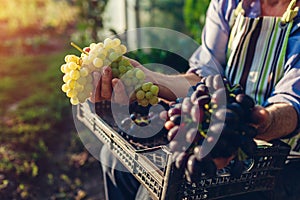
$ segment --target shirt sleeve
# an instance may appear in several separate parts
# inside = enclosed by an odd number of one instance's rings
[[[205,25],[202,34],[202,45],[196,50],[192,56],[189,61],[190,65],[189,73],[195,73],[201,77],[209,75],[218,74],[224,74],[224,67],[226,64],[226,52],[230,29],[229,25],[229,21],[231,14],[233,10],[237,4],[237,0],[212,0],[207,11]]]
[[[270,97],[266,101],[264,106],[265,106],[276,103],[286,103],[293,106],[297,112],[298,116],[298,120],[299,122],[300,114],[300,55],[298,54],[294,54],[296,55],[290,57],[288,61],[286,66],[288,68],[283,77],[276,85]],[[298,127],[299,129],[299,124]]]
[[[297,112],[298,116],[298,121],[300,120],[300,15],[294,20],[294,25],[290,34],[287,48],[286,61],[287,59],[284,70],[284,75],[280,81],[276,84],[273,91],[271,95],[264,104],[265,106],[276,103],[286,103],[293,106]],[[298,123],[298,128],[300,128],[300,124]]]

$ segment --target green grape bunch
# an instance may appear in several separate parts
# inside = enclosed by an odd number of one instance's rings
[[[159,101],[157,96],[159,91],[158,87],[151,82],[145,82],[146,77],[144,72],[140,69],[133,67],[130,62],[129,59],[123,56],[127,51],[127,47],[121,43],[120,39],[116,38],[114,39],[106,38],[103,42],[95,43],[91,43],[89,46],[82,49],[73,43],[70,44],[81,52],[80,57],[73,55],[66,55],[65,62],[60,68],[62,73],[64,73],[63,80],[62,91],[65,92],[67,97],[69,97],[72,105],[76,105],[80,103],[84,103],[91,95],[93,91],[93,72],[101,72],[102,66],[107,66],[111,67],[112,73],[112,77],[121,79],[124,84],[126,92],[132,100],[136,100],[138,104],[147,107],[149,104],[154,105]],[[140,96],[144,92],[144,96]]]

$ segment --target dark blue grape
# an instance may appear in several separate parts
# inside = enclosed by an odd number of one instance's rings
[[[250,109],[254,108],[255,104],[255,102],[249,95],[243,94],[238,94],[235,98],[236,102],[240,104],[244,109]]]

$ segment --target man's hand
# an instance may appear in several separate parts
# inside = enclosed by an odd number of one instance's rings
[[[99,102],[103,100],[105,100],[112,101],[117,103],[124,104],[128,103],[128,96],[126,92],[125,88],[121,80],[120,80],[116,78],[112,79],[112,73],[111,68],[107,66],[108,67],[103,67],[103,69],[102,73],[96,72],[93,73],[94,83],[93,81],[94,88],[93,93],[91,96],[90,100],[93,102]]]
[[[293,106],[286,103],[275,103],[265,108],[261,106],[256,106],[252,113],[252,118],[253,124],[258,130],[258,134],[256,138],[257,139],[268,141],[275,139],[279,139],[283,137],[287,136],[295,130],[297,126],[298,122],[298,118],[296,110]]]
[[[266,132],[269,127],[270,129],[270,127],[272,123],[272,117],[267,109],[261,106],[257,105],[253,108],[253,110],[251,116],[251,121],[254,123],[252,124],[256,129],[257,127],[258,133],[262,133]]]

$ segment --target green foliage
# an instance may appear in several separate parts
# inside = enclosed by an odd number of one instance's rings
[[[103,24],[103,14],[105,10],[107,4],[109,0],[85,1],[87,0],[75,0],[75,5],[78,7],[79,11],[79,16],[76,20],[76,30],[73,34],[72,33],[71,40],[75,42],[83,45],[86,46],[93,42],[99,41],[99,36],[104,27]]]
[[[131,52],[126,55],[127,56],[133,59],[137,60],[142,64],[152,63],[156,63],[171,67],[177,71],[177,72],[181,73],[185,72],[188,68],[188,63],[186,60],[179,56],[173,53],[159,49],[151,48],[147,49],[141,49],[134,51]],[[165,68],[163,67],[158,67],[157,65],[153,67],[151,67],[151,70],[157,71],[163,73],[169,73],[163,69]]]
[[[205,17],[208,6],[210,2],[210,0],[200,0],[202,1],[196,0],[187,0],[185,1],[184,10],[184,17],[185,23],[190,32],[192,36],[196,41],[201,42],[201,34],[205,21]]]
[[[184,7],[184,0],[161,0],[157,1],[141,1],[141,7],[140,12],[141,10],[140,16],[143,16],[149,14],[151,15],[148,18],[140,17],[141,22],[141,26],[154,26],[168,28],[178,31],[182,32],[186,32],[186,28],[184,24],[183,12],[182,8]]]
[[[48,144],[52,137],[61,129],[60,125],[67,116],[71,115],[70,110],[69,102],[59,90],[61,83],[61,74],[59,70],[59,66],[63,61],[64,54],[55,54],[51,55],[29,56],[21,56],[16,59],[13,57],[1,57],[1,64],[6,67],[1,69],[2,81],[0,84],[0,103],[4,105],[0,111],[1,116],[0,121],[0,171],[6,174],[15,174],[16,177],[24,177],[27,181],[39,176],[40,167],[39,160],[49,157]],[[26,181],[17,188],[19,198],[27,198],[29,194],[27,182]],[[1,187],[6,186],[3,182]]]

